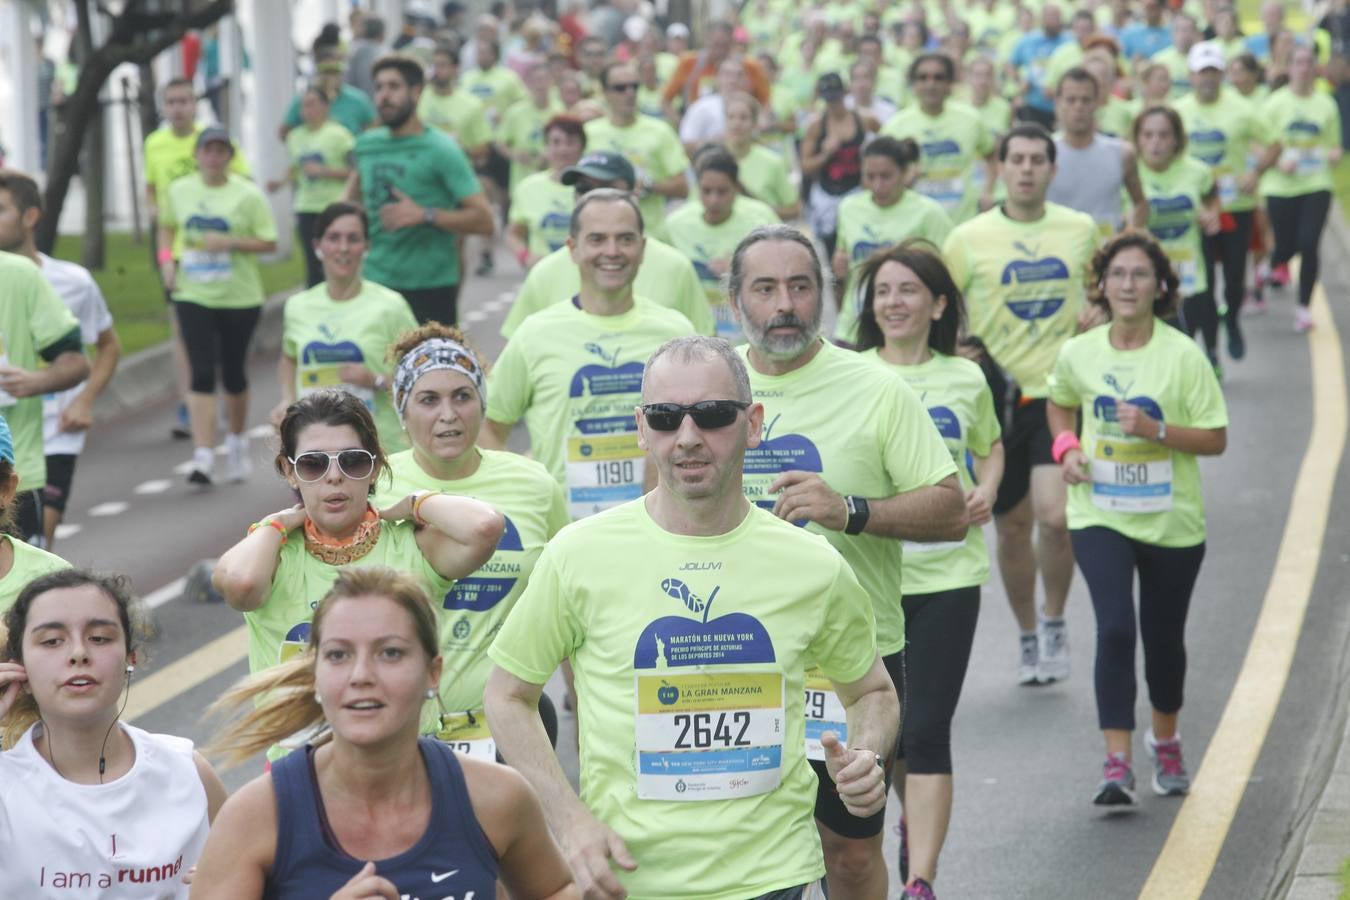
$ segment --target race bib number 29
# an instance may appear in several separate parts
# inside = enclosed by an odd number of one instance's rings
[[[817,670],[808,671],[805,686],[805,749],[808,760],[824,761],[825,756],[820,740],[825,731],[834,731],[842,743],[847,743],[847,726],[846,713],[842,703],[834,690],[832,682]]]

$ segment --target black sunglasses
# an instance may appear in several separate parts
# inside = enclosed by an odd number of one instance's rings
[[[375,459],[374,454],[363,449],[349,449],[336,452],[314,451],[305,452],[290,460],[297,478],[303,483],[313,483],[326,476],[332,463],[336,462],[341,473],[351,480],[363,480],[370,477],[374,469]]]
[[[723,428],[732,424],[736,419],[739,412],[749,407],[750,403],[734,400],[707,400],[688,405],[669,403],[654,403],[641,406],[646,423],[654,430],[665,432],[675,431],[679,428],[686,414],[690,415],[698,428],[706,430]]]

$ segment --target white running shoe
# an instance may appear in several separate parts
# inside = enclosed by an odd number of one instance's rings
[[[1038,640],[1036,634],[1025,634],[1020,636],[1020,644],[1018,674],[1018,685],[1031,686],[1038,683],[1037,673],[1039,658]]]
[[[195,448],[190,470],[187,475],[186,479],[189,484],[201,486],[210,486],[213,482],[214,454],[211,448],[200,448]]]
[[[243,434],[226,434],[226,462],[225,479],[230,482],[237,483],[246,480],[252,472],[252,462],[249,452],[249,444],[247,436]]]
[[[1070,672],[1070,657],[1066,623],[1064,619],[1051,620],[1042,618],[1038,623],[1039,657],[1036,674],[1039,682],[1045,684],[1068,679]]]

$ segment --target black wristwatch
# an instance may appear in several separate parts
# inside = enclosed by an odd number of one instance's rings
[[[848,495],[844,497],[848,513],[844,533],[848,535],[857,535],[863,532],[870,516],[870,508],[867,500],[861,496]]]

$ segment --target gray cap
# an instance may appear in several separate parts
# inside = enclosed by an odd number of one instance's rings
[[[234,146],[229,133],[225,127],[218,125],[214,125],[204,128],[198,135],[195,147],[199,149],[212,142],[221,142],[227,145],[233,154]]]

